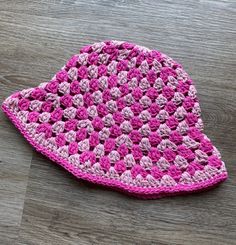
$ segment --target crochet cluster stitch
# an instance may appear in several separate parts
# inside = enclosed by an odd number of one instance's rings
[[[48,82],[41,83],[38,87],[26,89],[15,93],[6,99],[1,106],[3,110],[30,143],[40,152],[59,164],[79,178],[114,188],[142,198],[154,198],[197,191],[209,188],[227,179],[227,172],[219,152],[208,137],[203,132],[203,125],[199,103],[192,80],[179,64],[163,53],[130,43],[117,41],[106,41],[87,46],[81,49],[79,54],[74,55],[58,73]]]

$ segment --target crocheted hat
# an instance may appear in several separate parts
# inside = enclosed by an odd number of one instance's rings
[[[209,139],[203,132],[203,124],[200,114],[200,109],[194,85],[188,74],[183,70],[182,66],[161,52],[125,42],[111,41],[105,41],[84,47],[80,50],[80,54],[74,55],[58,73],[48,82],[41,83],[38,87],[26,89],[15,93],[6,99],[2,105],[2,109],[33,147],[40,152],[66,169],[78,178],[117,189],[142,198],[156,198],[168,195],[173,195],[198,191],[214,186],[227,178],[227,173],[219,152]]]

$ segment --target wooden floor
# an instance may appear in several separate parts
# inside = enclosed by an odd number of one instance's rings
[[[0,0],[0,101],[15,91],[37,85],[43,81],[48,81],[72,54],[76,53],[83,45],[106,39],[127,40],[151,48],[160,50],[169,55],[184,65],[186,71],[192,76],[198,90],[205,126],[205,132],[221,151],[229,173],[229,179],[218,187],[210,191],[192,195],[148,201],[140,200],[77,180],[64,170],[33,150],[4,115],[0,114],[0,244],[53,244],[57,245],[88,244],[199,244],[229,245],[236,243],[236,84],[236,2],[223,0],[178,1],[118,0],[83,1],[69,0],[20,1]]]

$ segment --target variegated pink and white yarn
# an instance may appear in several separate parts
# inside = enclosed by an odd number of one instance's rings
[[[41,83],[38,87],[26,89],[15,93],[6,99],[1,106],[3,110],[28,141],[39,151],[62,166],[77,177],[99,184],[111,187],[144,198],[156,198],[168,195],[173,195],[197,191],[209,188],[227,179],[227,172],[219,152],[209,139],[203,132],[203,124],[200,114],[200,107],[196,94],[196,90],[191,79],[181,66],[169,57],[160,52],[126,42],[112,41],[106,41],[84,47],[80,50],[80,54],[74,55],[58,73],[49,82]]]

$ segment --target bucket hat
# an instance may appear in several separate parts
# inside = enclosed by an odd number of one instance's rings
[[[189,193],[204,190],[214,186],[223,181],[227,178],[227,170],[219,152],[208,137],[203,133],[203,124],[197,92],[192,80],[179,63],[159,51],[150,49],[131,43],[111,40],[93,44],[82,48],[79,53],[71,57],[49,82],[44,82],[33,88],[28,88],[14,93],[3,101],[2,109],[31,145],[37,150],[58,164],[77,177],[94,183],[112,188],[142,198],[157,198],[165,196]]]

